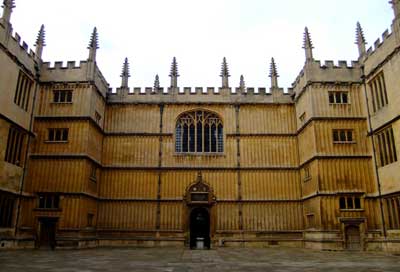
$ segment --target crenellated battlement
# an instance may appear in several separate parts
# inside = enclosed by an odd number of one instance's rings
[[[357,61],[353,61],[349,64],[346,60],[340,60],[336,63],[331,60],[326,60],[323,64],[318,60],[313,60],[312,62],[308,62],[303,68],[292,85],[293,89],[296,93],[296,97],[300,95],[305,86],[313,82],[361,82],[361,64]]]
[[[400,35],[394,33],[400,31],[392,23],[391,32],[387,29],[382,33],[382,37],[377,39],[371,47],[367,51],[364,59],[365,73],[367,76],[376,69],[374,67],[378,67],[383,61],[400,47],[400,40],[395,37]]]
[[[44,62],[42,65],[42,69],[50,70],[65,69],[80,69],[84,66],[87,65],[87,61],[80,61],[78,65],[76,61],[67,61],[65,66],[63,61],[57,61],[53,63],[49,62]]]
[[[86,61],[81,61],[78,63],[74,61],[69,61],[65,63],[61,61],[57,61],[53,63],[48,62],[44,62],[41,67],[41,82],[81,82],[94,81],[95,85],[105,98],[109,89],[109,85],[99,69],[96,64],[94,71],[92,69],[93,63]]]
[[[107,98],[108,102],[113,103],[292,103],[291,90],[285,93],[283,88],[274,89],[270,92],[267,92],[267,87],[255,88],[249,87],[244,90],[240,88],[201,87],[165,88],[161,87],[157,89],[153,87],[136,87],[132,88],[117,88],[115,92],[110,89]]]
[[[17,32],[13,32],[11,25],[7,28],[0,21],[0,44],[12,55],[21,63],[33,74],[35,74],[35,66],[37,59],[34,51],[28,47],[27,42],[23,41],[21,37]]]
[[[227,90],[229,94],[234,95],[271,95],[272,93],[267,91],[267,88],[263,87],[256,88],[252,87],[248,87],[243,90],[239,87],[233,88],[209,87],[199,87],[167,88],[161,87],[156,89],[153,87],[134,87],[132,88],[118,88],[114,89],[110,88],[108,94],[111,95],[117,95],[121,92],[125,91],[129,95],[149,95],[160,94],[167,95],[171,94],[186,95],[204,95],[213,94],[218,95]],[[285,94],[286,94],[292,90],[290,87],[285,93],[283,88],[277,88]]]
[[[372,48],[372,46],[368,48],[366,56],[367,58],[371,55],[375,54],[377,50],[379,50],[380,47],[389,40],[389,43],[392,36],[393,30],[393,26],[392,28],[392,32],[389,31],[389,29],[386,29],[382,34],[381,38],[377,38],[377,39],[374,43]]]
[[[360,65],[358,61],[351,61],[350,66],[349,63],[345,60],[339,60],[336,65],[335,62],[332,60],[325,60],[323,66],[320,61],[316,61],[314,62],[318,63],[321,69],[330,69],[328,68],[335,69],[350,69],[359,68]]]

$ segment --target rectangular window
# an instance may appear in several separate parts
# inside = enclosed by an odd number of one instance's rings
[[[299,120],[302,122],[304,122],[306,118],[306,114],[304,111],[304,113],[300,115]]]
[[[88,213],[87,216],[87,227],[93,227],[94,225],[93,223],[94,219],[93,221],[94,217],[94,214]]]
[[[95,113],[95,119],[98,124],[100,124],[102,118],[100,114],[100,112],[99,114],[96,110]]]
[[[15,203],[15,199],[11,194],[7,194],[3,193],[0,192],[0,228],[11,228],[13,224],[14,207]]]
[[[332,104],[348,104],[349,102],[349,97],[348,92],[340,91],[330,91],[329,93],[328,91],[329,103]]]
[[[67,128],[49,128],[48,131],[48,137],[47,141],[52,142],[67,142],[68,140],[69,129]]]
[[[315,218],[314,214],[308,214],[306,215],[307,219],[307,228],[311,228],[315,227],[316,223],[315,225]]]
[[[54,90],[53,93],[53,102],[56,103],[72,103],[72,90]]]
[[[377,148],[377,155],[379,162],[379,166],[382,167],[395,162],[397,161],[397,153],[394,136],[393,130],[394,129],[390,126],[377,133],[375,136],[375,140]]]
[[[341,210],[352,210],[356,209],[357,210],[361,209],[361,201],[360,197],[352,196],[343,196],[339,198],[339,206]]]
[[[388,100],[385,81],[384,77],[383,72],[381,72],[374,78],[368,83],[369,88],[370,92],[372,107],[373,111],[375,112],[386,106],[388,104]]]
[[[95,183],[97,180],[97,167],[94,165],[92,165],[91,168],[90,176],[90,180],[94,181]]]
[[[391,229],[400,229],[400,196],[390,198],[386,199],[386,210],[388,221],[388,228]]]
[[[43,195],[39,195],[39,201],[38,205],[39,209],[58,209],[59,207],[60,198],[59,195],[47,194],[41,194]]]
[[[20,166],[22,165],[22,156],[25,144],[25,136],[26,134],[20,130],[14,127],[10,127],[7,141],[7,145],[5,157],[5,161],[15,165]]]
[[[304,181],[309,181],[307,180],[311,179],[310,167],[311,166],[308,165],[304,166]]]
[[[20,71],[18,78],[16,90],[14,99],[14,103],[26,111],[28,110],[30,100],[32,85],[33,87],[33,80],[30,79],[24,72]]]
[[[353,130],[340,130],[336,129],[334,130],[333,131],[333,142],[336,143],[354,143]]]

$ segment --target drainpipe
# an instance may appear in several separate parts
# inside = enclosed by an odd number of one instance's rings
[[[364,91],[365,95],[367,109],[368,117],[369,129],[369,133],[371,137],[373,152],[374,156],[373,157],[375,169],[377,183],[378,187],[378,191],[380,208],[382,222],[383,234],[386,241],[387,238],[386,224],[385,222],[383,206],[380,177],[379,177],[377,160],[376,158],[377,154],[376,153],[376,149],[372,127],[371,117],[368,98],[367,90],[366,85],[365,68],[363,64],[361,67],[362,72],[362,76],[361,77]]]
[[[18,232],[18,226],[20,217],[21,203],[21,199],[23,194],[23,190],[26,176],[28,170],[29,162],[29,158],[28,158],[32,137],[29,133],[33,133],[34,112],[35,110],[36,101],[37,93],[39,86],[40,73],[40,69],[39,67],[40,63],[35,63],[35,80],[36,82],[34,92],[32,107],[30,119],[28,138],[26,150],[25,149],[24,163],[22,176],[20,180],[20,189],[18,199],[18,203],[16,219],[14,232],[14,236],[16,237]]]

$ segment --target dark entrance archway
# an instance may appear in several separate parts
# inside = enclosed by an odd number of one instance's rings
[[[191,211],[190,216],[190,248],[193,249],[197,248],[198,241],[203,241],[204,245],[204,248],[210,249],[210,215],[207,209],[202,207],[198,207],[200,208],[195,208]]]
[[[39,221],[40,224],[39,241],[38,247],[43,249],[43,248],[47,249],[46,248],[54,250],[56,245],[56,227],[57,219],[53,218],[40,218]]]
[[[190,246],[191,249],[200,248],[210,249],[213,242],[213,238],[215,233],[215,209],[213,212],[213,207],[216,203],[216,198],[211,187],[203,180],[201,172],[199,172],[196,181],[187,187],[184,199],[188,208],[185,213],[185,243]]]

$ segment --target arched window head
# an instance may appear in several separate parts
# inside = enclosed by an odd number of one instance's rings
[[[217,114],[203,110],[197,110],[184,113],[177,120],[175,131],[175,149],[177,153],[222,153],[224,149],[223,124],[221,120]]]

